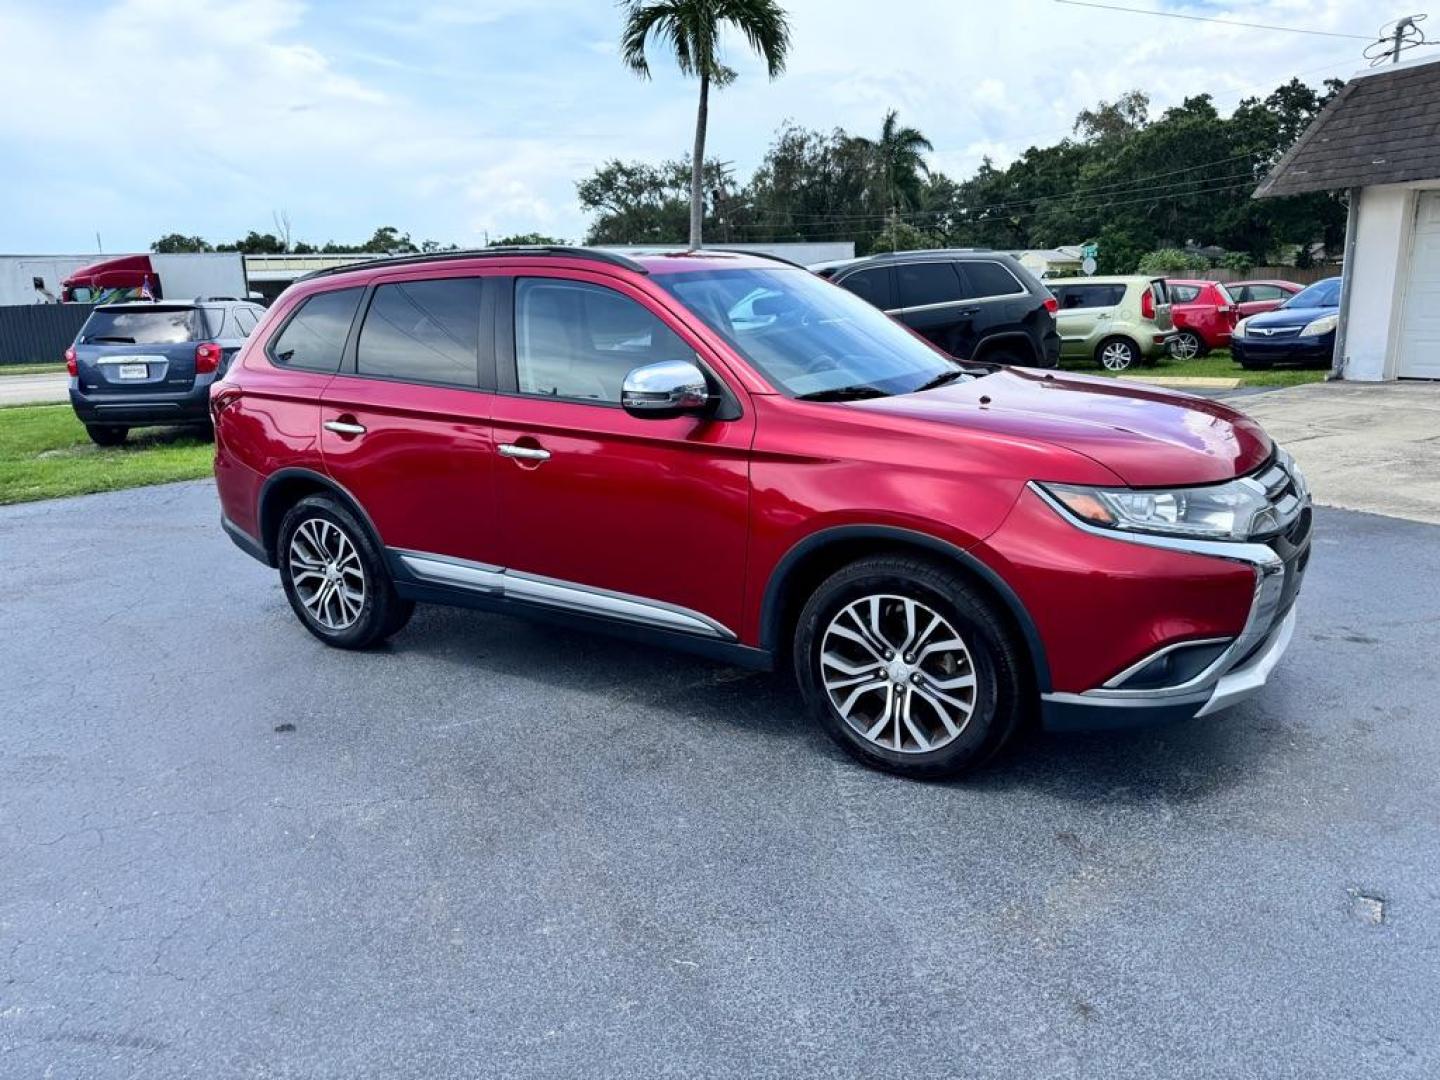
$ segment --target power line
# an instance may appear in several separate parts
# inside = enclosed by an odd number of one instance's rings
[[[1370,35],[1358,35],[1294,27],[1236,21],[1216,17],[1192,15],[1175,12],[1133,8],[1084,0],[1055,0],[1055,2],[1072,6],[1078,6],[1131,14],[1173,18],[1191,21],[1214,23],[1232,27],[1296,33],[1306,35],[1331,37],[1372,42],[1375,38]]]

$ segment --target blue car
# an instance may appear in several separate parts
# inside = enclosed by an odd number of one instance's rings
[[[1279,364],[1306,367],[1331,367],[1336,341],[1342,278],[1332,277],[1316,282],[1293,296],[1277,309],[1249,317],[1238,323],[1232,335],[1231,348],[1233,358],[1248,370],[1267,369]]]
[[[222,376],[266,310],[257,304],[225,298],[189,301],[144,301],[96,305],[65,357],[71,377],[69,394],[72,406],[93,442],[103,446],[120,445],[132,427],[159,425],[188,425],[208,430],[210,384]]]

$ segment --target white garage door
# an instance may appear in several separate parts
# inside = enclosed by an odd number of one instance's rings
[[[1415,231],[1403,309],[1401,330],[1398,342],[1397,373],[1400,377],[1440,379],[1440,191],[1426,191],[1419,195]]]

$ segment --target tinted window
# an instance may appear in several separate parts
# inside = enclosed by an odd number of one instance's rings
[[[1285,306],[1291,308],[1315,308],[1338,307],[1341,288],[1341,279],[1336,278],[1322,281],[1312,285],[1291,297]]]
[[[952,264],[945,262],[925,262],[902,265],[897,268],[900,304],[903,308],[956,301],[961,298],[960,282]]]
[[[1018,294],[1026,290],[1010,271],[999,263],[987,261],[967,261],[960,264],[959,269],[968,287],[966,295],[973,298],[980,298]]]
[[[618,403],[625,374],[638,366],[669,360],[695,360],[695,353],[643,305],[610,289],[573,281],[521,278],[515,285],[515,347],[518,387],[524,393]],[[737,319],[763,325],[774,319],[765,296],[753,289],[737,300]]]
[[[1156,303],[1162,305],[1170,303],[1168,288],[1166,283],[1162,280],[1155,280],[1150,283],[1150,288],[1153,296]]]
[[[478,348],[481,281],[478,277],[382,284],[376,288],[359,334],[355,363],[359,374],[474,387],[478,380]]]
[[[82,330],[79,340],[84,343],[141,344],[172,344],[195,340],[199,316],[194,308],[147,310],[96,310],[89,316]]]
[[[889,268],[875,268],[855,272],[846,277],[841,283],[842,287],[883,310],[887,310],[896,307],[892,277]]]
[[[1120,303],[1124,296],[1125,288],[1124,284],[1098,284],[1096,285],[1052,285],[1051,290],[1055,295],[1062,311],[1076,309],[1112,307]]]
[[[322,372],[338,371],[345,344],[363,289],[350,288],[317,294],[307,299],[270,346],[270,354],[275,361],[287,366]]]
[[[1190,303],[1197,299],[1201,291],[1200,287],[1191,285],[1181,285],[1171,283],[1169,287],[1169,292],[1173,302],[1178,303]]]

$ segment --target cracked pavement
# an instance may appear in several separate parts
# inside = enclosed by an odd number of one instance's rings
[[[628,1076],[1121,1078],[1433,1076],[1440,1072],[1440,768],[1440,528],[1337,510],[1317,511],[1317,545],[1293,648],[1263,696],[1213,720],[1128,736],[1036,737],[968,783],[923,786],[863,771],[802,721],[788,680],[508,618],[426,607],[390,646],[368,655],[328,651],[296,625],[273,574],[235,550],[221,532],[212,488],[197,482],[0,509],[5,634],[0,665],[0,1076],[20,1078]]]

